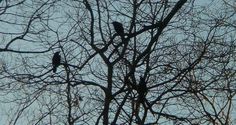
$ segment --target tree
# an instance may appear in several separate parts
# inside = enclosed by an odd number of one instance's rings
[[[208,124],[212,125],[221,124],[235,124],[235,73],[235,27],[234,23],[235,13],[233,2],[224,0],[202,2],[191,0],[162,0],[158,1],[136,0],[131,1],[123,0],[118,1],[114,0],[93,1],[83,0],[66,0],[62,1],[54,0],[41,1],[27,0],[18,0],[12,1],[2,0],[0,10],[1,38],[0,54],[2,55],[0,72],[1,80],[0,90],[1,95],[0,102],[3,108],[7,110],[3,115],[3,124],[43,124],[56,125],[65,124],[69,125],[82,124],[137,124],[141,125],[148,124],[158,124],[163,125],[176,124]],[[52,66],[52,53],[59,50],[63,60],[63,65],[57,73],[51,72]],[[115,20],[119,21],[125,31],[125,39],[117,36],[117,29],[110,23]]]

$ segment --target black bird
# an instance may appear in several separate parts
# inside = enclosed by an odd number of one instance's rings
[[[146,87],[147,82],[146,82],[144,77],[140,76],[140,79],[138,87],[139,99],[139,100],[142,104],[145,100],[145,96],[147,92],[147,85]]]
[[[52,59],[53,71],[55,74],[57,69],[57,68],[60,64],[61,60],[61,56],[58,54],[61,52],[57,52],[55,53],[54,54],[54,55]]]
[[[147,84],[145,80],[146,79],[141,76],[140,77],[139,86],[140,90],[139,88],[140,93],[146,93],[147,92],[147,88],[146,84]]]
[[[122,40],[124,37],[124,30],[123,25],[119,22],[115,21],[111,23],[113,24],[115,30],[120,37],[121,35]]]

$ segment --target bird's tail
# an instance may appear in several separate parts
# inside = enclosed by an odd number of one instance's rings
[[[123,43],[128,41],[129,39],[127,34],[125,33],[121,35],[120,36]]]
[[[125,42],[125,36],[123,35],[121,35],[121,38],[122,42]]]
[[[53,66],[53,72],[56,73],[57,67],[58,66]]]

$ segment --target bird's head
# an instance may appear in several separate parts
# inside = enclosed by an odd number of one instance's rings
[[[55,54],[59,55],[60,51],[57,51]]]
[[[140,83],[142,84],[146,82],[144,77],[142,76],[140,76]]]
[[[122,23],[116,22],[118,21],[113,21],[112,24],[115,25],[120,25]]]

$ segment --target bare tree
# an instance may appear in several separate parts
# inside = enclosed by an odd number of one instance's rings
[[[102,124],[106,125],[111,124],[166,125],[172,124],[177,125],[205,125],[235,125],[235,77],[235,8],[232,1],[222,0],[207,1],[181,0],[162,0],[158,1],[146,0],[134,0],[130,1],[124,0],[96,0],[92,1],[86,0],[45,0],[41,1],[31,0],[20,0],[10,1],[4,0],[0,2],[1,43],[0,50],[1,58],[0,91],[1,95],[0,103],[4,109],[3,118],[4,123],[13,125],[21,123],[27,124],[48,125],[63,124],[67,125],[84,124]],[[52,72],[53,68],[52,60],[53,54],[60,50],[60,60],[55,73]],[[115,26],[114,22],[118,22],[119,27]]]

